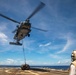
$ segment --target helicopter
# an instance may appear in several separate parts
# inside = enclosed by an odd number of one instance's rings
[[[0,13],[0,16],[7,19],[11,21],[19,24],[18,26],[17,24],[17,28],[12,32],[15,33],[14,38],[12,38],[16,41],[14,42],[9,42],[10,44],[15,45],[22,45],[22,43],[20,43],[20,39],[21,40],[27,36],[30,37],[31,27],[35,29],[43,31],[48,31],[46,30],[34,27],[31,26],[30,19],[31,18],[39,11],[46,5],[42,2],[40,2],[40,3],[32,13],[25,21],[21,22],[19,22],[15,20],[4,15]]]

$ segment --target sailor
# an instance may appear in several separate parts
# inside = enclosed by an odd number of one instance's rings
[[[75,49],[72,53],[71,57],[72,61],[72,62],[70,66],[70,70],[69,75],[76,75],[76,51]]]

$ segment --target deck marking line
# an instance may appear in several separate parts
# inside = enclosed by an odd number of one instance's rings
[[[10,73],[12,73],[8,70],[5,70],[5,72]]]

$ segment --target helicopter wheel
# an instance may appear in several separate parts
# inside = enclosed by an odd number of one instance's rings
[[[21,66],[21,69],[24,70],[29,70],[30,68],[31,67],[27,64],[25,64]]]
[[[30,34],[28,34],[28,37],[30,37]]]

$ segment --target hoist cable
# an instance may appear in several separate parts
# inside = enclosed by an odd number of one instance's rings
[[[22,45],[23,51],[24,61],[26,65],[26,59],[25,52],[23,40],[22,41],[23,47]]]

